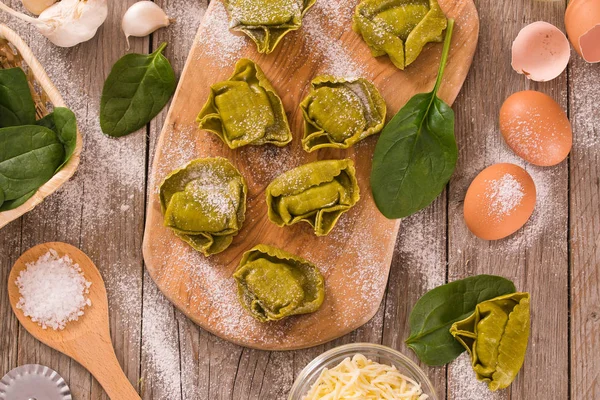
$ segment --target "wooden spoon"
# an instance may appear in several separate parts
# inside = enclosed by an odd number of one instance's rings
[[[57,242],[50,242],[35,246],[21,255],[14,265],[9,275],[8,288],[9,298],[13,311],[24,328],[37,339],[48,346],[65,354],[77,361],[89,371],[100,383],[111,399],[116,400],[126,400],[141,399],[123,372],[116,357],[111,340],[109,327],[108,304],[105,286],[102,278],[97,268],[87,255],[77,248],[68,244]],[[85,314],[76,321],[68,322],[64,330],[43,329],[29,318],[25,316],[22,310],[15,307],[19,300],[20,294],[15,282],[21,271],[26,268],[26,263],[37,261],[41,256],[47,253],[49,249],[54,249],[61,257],[66,254],[81,267],[86,279],[92,283],[89,295],[92,305],[84,310]]]

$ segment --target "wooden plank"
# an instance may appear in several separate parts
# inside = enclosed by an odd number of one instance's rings
[[[571,301],[571,399],[593,399],[600,398],[600,357],[589,356],[597,353],[600,346],[600,249],[598,239],[600,232],[600,211],[598,207],[600,192],[600,165],[598,159],[600,152],[600,131],[598,127],[600,116],[598,85],[600,81],[600,71],[597,65],[587,64],[574,51],[570,71],[569,101],[570,117],[574,131],[574,147],[570,160],[570,205],[571,283],[570,287]]]
[[[125,40],[120,28],[121,15],[131,1],[111,4],[107,21],[91,41],[69,49],[61,49],[50,44],[34,29],[12,19],[7,22],[22,34],[77,117],[84,139],[84,153],[81,165],[74,179],[23,218],[23,249],[52,240],[64,241],[78,246],[92,258],[107,281],[113,342],[119,360],[131,382],[136,385],[139,378],[139,355],[141,304],[142,260],[140,252],[145,192],[145,176],[146,142],[144,130],[121,140],[110,139],[101,133],[98,119],[99,101],[104,79],[115,61],[125,53]],[[21,328],[19,334],[20,349],[18,363],[41,363],[57,369],[69,383],[75,397],[79,399],[94,399],[107,398],[100,387],[82,367],[34,340]],[[141,52],[148,45],[138,44],[134,49]],[[16,8],[21,8],[19,0],[11,3]]]
[[[444,192],[431,206],[416,214],[403,220],[392,264],[386,297],[386,303],[383,336],[383,344],[399,350],[421,366],[431,381],[440,400],[445,399],[446,393],[446,368],[433,368],[421,363],[415,353],[407,347],[404,341],[409,335],[408,318],[416,301],[426,292],[444,283],[446,279],[446,193]],[[457,99],[456,107],[460,107],[464,97],[460,95]]]
[[[537,20],[545,20],[562,28],[565,2],[488,2],[478,1],[481,20],[481,45],[476,54],[471,73],[464,87],[462,107],[456,108],[457,134],[460,151],[458,168],[450,184],[449,201],[449,280],[485,273],[502,275],[514,281],[519,290],[532,292],[532,324],[528,352],[523,370],[509,390],[493,394],[482,384],[476,382],[465,354],[449,366],[448,399],[462,399],[555,398],[566,399],[568,395],[568,348],[567,231],[568,209],[567,162],[552,168],[534,167],[517,158],[504,144],[498,129],[498,111],[503,101],[514,92],[528,88],[540,90],[552,96],[566,109],[567,74],[545,84],[534,84],[512,70],[509,59],[512,41],[522,27]],[[485,167],[500,161],[511,162],[524,166],[534,179],[538,194],[536,209],[532,218],[519,232],[507,239],[494,242],[481,241],[469,232],[463,220],[462,203],[467,188],[472,179]]]
[[[230,399],[239,359],[243,349],[223,341],[204,331],[176,310],[163,296],[148,275],[145,275],[144,288],[144,320],[142,352],[143,378],[143,399]],[[168,28],[157,31],[153,36],[153,49],[164,41],[170,43],[164,52],[179,77],[187,58],[196,32],[208,4],[206,0],[191,2],[183,0],[161,0],[157,2],[175,22]],[[154,155],[155,145],[165,120],[168,106],[150,125],[149,131],[150,143],[150,166]],[[179,383],[181,390],[176,390]],[[177,358],[179,365],[174,364]]]
[[[233,400],[285,400],[296,377],[311,360],[328,350],[347,343],[366,342],[381,343],[383,328],[384,303],[383,302],[374,318],[357,330],[334,341],[307,349],[283,352],[269,352],[244,348],[235,373],[235,380],[233,388]],[[229,397],[218,397],[224,399]]]
[[[14,263],[21,253],[21,233],[22,223],[20,220],[16,220],[3,228],[0,232],[0,266],[0,324],[3,328],[4,334],[0,336],[0,375],[18,366],[17,362],[18,340],[18,323],[16,318],[13,313],[9,302],[7,288],[8,275]]]

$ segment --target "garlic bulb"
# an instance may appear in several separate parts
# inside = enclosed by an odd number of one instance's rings
[[[133,4],[125,13],[122,20],[122,29],[126,36],[128,48],[129,46],[129,36],[142,37],[146,36],[160,28],[168,26],[171,21],[163,10],[155,3],[151,1],[140,1]]]
[[[90,40],[96,33],[98,28],[102,25],[106,18],[108,13],[107,0],[63,0],[54,4],[42,12],[37,19],[13,10],[0,1],[0,8],[16,17],[32,24],[45,36],[54,44],[61,47],[71,47],[83,42]]]
[[[27,10],[33,14],[38,15],[48,8],[54,4],[58,0],[22,0],[23,5]]]

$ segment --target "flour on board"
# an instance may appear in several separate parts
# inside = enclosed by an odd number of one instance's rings
[[[221,67],[226,67],[234,65],[239,58],[242,50],[248,44],[248,40],[245,36],[230,31],[229,26],[229,17],[222,1],[215,0],[215,4],[212,6],[212,10],[203,22],[203,28],[199,33],[198,45],[204,50],[201,53],[211,55],[212,62]]]

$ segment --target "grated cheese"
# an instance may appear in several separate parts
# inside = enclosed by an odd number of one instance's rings
[[[324,369],[319,377],[303,400],[345,400],[350,399],[373,400],[379,399],[392,400],[400,399],[415,400],[425,400],[430,397],[423,393],[419,383],[401,374],[396,367],[378,363],[370,360],[361,354],[356,354],[352,359],[346,358],[338,365],[331,369]]]

